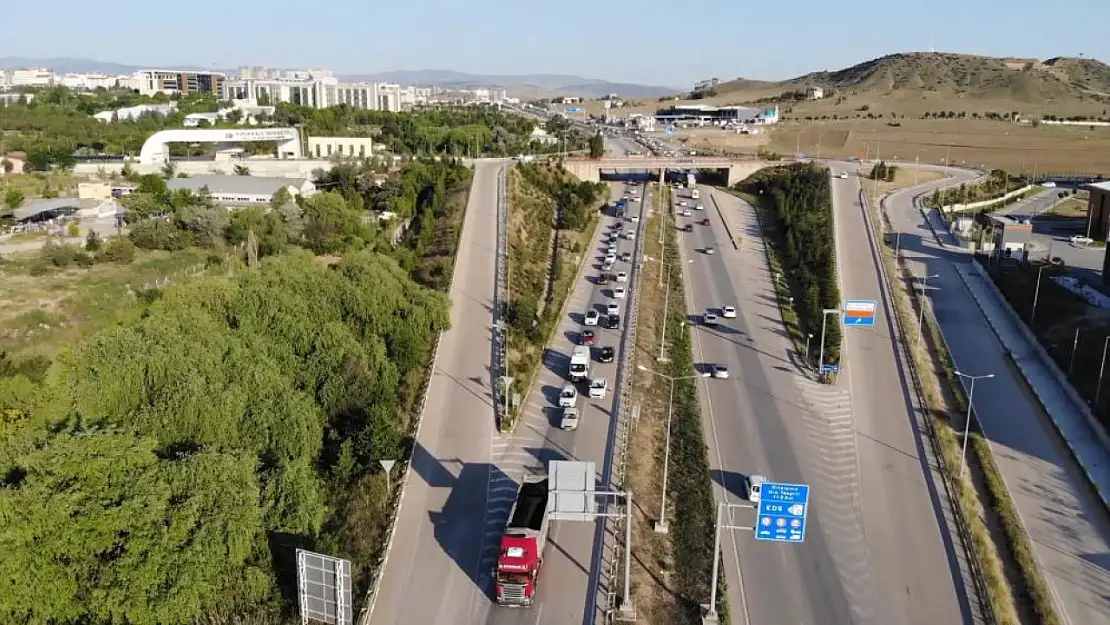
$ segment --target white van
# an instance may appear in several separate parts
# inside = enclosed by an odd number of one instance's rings
[[[747,499],[753,503],[759,503],[762,485],[765,481],[764,477],[760,475],[751,475],[745,479],[745,490]]]

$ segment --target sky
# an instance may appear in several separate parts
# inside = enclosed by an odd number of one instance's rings
[[[890,53],[929,50],[1020,57],[1087,56],[1110,62],[1110,38],[1105,35],[1106,0],[1064,0],[1069,17],[1041,19],[1051,5],[1031,0],[1009,0],[1004,3],[962,0],[932,0],[901,5],[889,2],[851,4],[812,0],[761,3],[721,0],[699,0],[696,12],[673,0],[538,1],[534,0],[315,0],[191,0],[185,2],[53,0],[46,5],[16,0],[0,9],[0,57],[72,57],[150,67],[196,66],[229,69],[244,65],[290,68],[327,68],[338,74],[365,74],[396,70],[443,69],[479,74],[554,73],[649,85],[688,88],[693,81],[710,78],[786,79],[812,71],[835,70]]]

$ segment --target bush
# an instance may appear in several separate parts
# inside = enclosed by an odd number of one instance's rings
[[[70,222],[67,226],[67,236],[71,238],[75,238],[80,236],[80,227],[79,223],[75,222]]]
[[[191,246],[193,242],[192,235],[169,222],[161,219],[146,219],[136,223],[132,226],[128,236],[135,246],[142,249],[155,250],[178,251]]]
[[[134,261],[136,252],[136,248],[134,244],[129,238],[121,236],[115,236],[109,238],[100,256],[105,261],[121,264],[128,264]]]
[[[57,243],[49,239],[39,250],[40,259],[44,262],[55,267],[59,267],[64,268],[78,262],[78,256],[88,256],[77,247],[70,245]]]
[[[826,168],[810,164],[794,164],[765,170],[738,186],[742,191],[760,196],[772,210],[774,222],[769,232],[780,252],[784,264],[783,268],[795,297],[794,306],[802,326],[803,335],[810,332],[817,338],[821,333],[824,309],[840,309],[841,303],[836,271],[835,242],[833,228],[830,177]],[[839,363],[841,336],[839,324],[829,323],[826,328],[824,351],[826,365]]]
[[[103,241],[99,234],[94,230],[90,229],[86,237],[85,248],[87,252],[99,252],[103,246]]]

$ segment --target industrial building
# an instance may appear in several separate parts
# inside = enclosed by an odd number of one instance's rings
[[[1110,181],[1087,184],[1081,187],[1089,192],[1088,209],[1087,207],[1090,237],[1096,240],[1106,240],[1110,231]]]
[[[1030,220],[1017,218],[1007,215],[992,215],[988,216],[993,236],[993,243],[995,252],[999,257],[1025,260],[1025,252],[1033,238],[1033,230]]]
[[[777,123],[779,118],[778,107],[763,109],[735,106],[687,105],[676,105],[656,112],[655,118],[661,122],[695,122],[699,123],[732,122],[750,124],[770,124]]]
[[[278,190],[286,189],[291,195],[309,197],[315,194],[316,190],[314,183],[310,180],[302,178],[266,177],[223,175],[196,175],[186,178],[174,178],[167,181],[167,188],[172,189],[187,189],[196,193],[205,188],[213,200],[221,204],[236,205],[267,205]]]

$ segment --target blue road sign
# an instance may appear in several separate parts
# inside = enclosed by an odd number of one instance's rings
[[[673,125],[669,125],[665,127],[665,131],[667,135],[673,135],[675,131],[675,127]]]
[[[569,107],[566,109],[567,113],[583,113],[584,111],[585,110],[579,107]]]
[[[837,373],[839,370],[839,366],[834,364],[824,364],[821,368],[821,373]]]
[[[808,485],[764,482],[761,489],[754,537],[758,540],[781,542],[799,543],[804,541],[810,487]]]
[[[843,325],[848,326],[862,326],[869,327],[875,325],[875,318],[876,302],[871,300],[845,300],[843,308]]]

